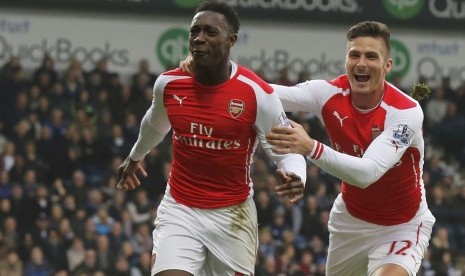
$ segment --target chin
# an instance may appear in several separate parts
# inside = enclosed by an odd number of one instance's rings
[[[352,90],[354,93],[363,94],[370,94],[370,90],[371,91],[373,90],[367,85],[354,85],[356,86],[352,86]]]

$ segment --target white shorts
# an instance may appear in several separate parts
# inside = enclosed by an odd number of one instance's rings
[[[153,235],[153,254],[154,264],[151,271],[152,275],[165,270],[174,269],[186,271],[194,275],[253,275],[258,245],[258,229],[256,208],[252,198],[248,198],[244,203],[230,207],[215,209],[205,209],[191,208],[175,202],[167,189],[164,197],[158,208]]]
[[[425,204],[423,203],[414,218],[409,222],[397,225],[389,226],[385,226],[369,223],[356,218],[349,214],[341,195],[339,195],[332,208],[328,225],[330,233],[330,245],[328,251],[328,258],[326,268],[326,276],[333,276],[345,275],[358,276],[362,276],[371,275],[376,269],[385,264],[396,264],[401,266],[412,276],[416,275],[428,245],[435,219]]]

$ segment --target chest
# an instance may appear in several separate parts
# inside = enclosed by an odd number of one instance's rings
[[[322,115],[325,126],[332,143],[336,150],[343,152],[360,151],[364,151],[369,145],[384,129],[386,117],[386,113],[384,109],[379,107],[367,113],[363,113],[355,109],[350,101],[350,97],[344,97],[340,96],[332,99],[327,102],[322,111]]]
[[[164,90],[163,101],[173,130],[179,134],[186,135],[195,135],[198,137],[204,137],[229,138],[244,135],[249,135],[253,128],[256,116],[257,106],[255,94],[245,87],[238,85],[228,85],[212,89],[207,89],[189,84],[182,88],[169,86]]]

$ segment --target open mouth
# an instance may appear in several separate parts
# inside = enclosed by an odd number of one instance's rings
[[[354,74],[355,80],[358,82],[368,82],[370,78],[370,75],[366,74]]]
[[[194,56],[198,56],[205,55],[206,53],[205,51],[197,50],[193,50],[192,53]]]

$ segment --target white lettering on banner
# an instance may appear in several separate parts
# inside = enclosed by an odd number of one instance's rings
[[[222,0],[222,2],[225,2],[230,5],[243,8],[255,8],[270,9],[293,10],[315,11],[315,10],[323,12],[334,12],[353,13],[358,12],[359,6],[356,0],[329,0],[325,1],[319,0]]]
[[[432,42],[423,43],[419,43],[417,46],[417,52],[420,54],[430,55],[447,56],[458,56],[459,52],[459,46],[457,42],[449,43],[439,43],[435,41],[430,41]]]
[[[124,66],[128,64],[129,60],[129,51],[126,49],[114,49],[109,42],[105,42],[103,46],[90,48],[76,45],[74,45],[70,39],[64,38],[59,38],[54,41],[50,41],[44,38],[41,42],[30,42],[27,44],[15,44],[9,43],[5,37],[0,36],[0,59],[7,59],[12,55],[20,56],[22,61],[27,61],[40,62],[45,54],[49,55],[58,63],[67,63],[74,58],[80,60],[82,64],[90,63],[94,63],[103,58],[107,58],[109,64],[120,66]]]
[[[153,17],[143,19],[128,15],[102,16],[96,17],[81,13],[40,12],[11,10],[2,8],[0,12],[0,65],[7,61],[11,55],[19,55],[24,69],[33,70],[39,66],[45,52],[51,53],[59,70],[66,69],[70,59],[74,57],[80,59],[86,71],[92,69],[95,62],[104,55],[109,59],[109,70],[118,72],[123,76],[129,76],[136,71],[139,60],[146,59],[150,62],[151,70],[157,73],[166,70],[155,50],[162,34],[173,28],[187,29],[191,21],[191,17],[182,18],[168,17]],[[307,24],[275,22],[262,22],[258,24],[245,21],[239,35],[238,43],[231,49],[231,58],[241,64],[256,70],[263,66],[266,77],[273,79],[282,67],[288,66],[291,80],[296,80],[299,73],[306,68],[312,79],[331,79],[345,72],[346,31],[348,26],[319,24],[315,23],[309,28]],[[446,75],[451,76],[451,85],[455,87],[465,80],[465,42],[459,33],[449,29],[439,30],[398,28],[395,33],[396,39],[402,42],[409,54],[410,66],[401,79],[406,86],[415,83],[421,74],[435,81]],[[463,8],[465,0],[434,0],[438,8],[442,11],[457,7]],[[289,3],[296,0],[234,0],[243,4],[260,2],[273,3]],[[348,7],[350,2],[323,0],[305,0],[308,5],[315,3],[326,6],[330,3],[341,3]],[[400,51],[395,57],[399,63]],[[169,45],[164,45],[168,51]]]
[[[439,62],[435,59],[431,57],[424,57],[418,61],[417,65],[416,70],[418,76],[423,76],[429,80],[435,82],[439,82],[441,78],[445,76],[449,76],[453,80],[461,82],[465,81],[465,65],[460,67],[456,66],[447,66],[445,65],[441,66]]]
[[[436,17],[441,18],[464,19],[465,19],[465,0],[429,0],[429,4],[428,4],[430,12]]]
[[[254,55],[248,56],[240,55],[232,58],[238,61],[238,63],[256,70],[261,69],[268,74],[275,74],[282,68],[287,67],[290,74],[295,75],[303,71],[309,72],[311,76],[329,76],[333,77],[344,73],[344,66],[345,62],[344,59],[331,59],[327,57],[326,53],[322,52],[319,57],[309,57],[303,56],[299,57],[291,56],[291,54],[288,50],[278,49],[268,55],[266,49],[261,49],[259,55]]]

